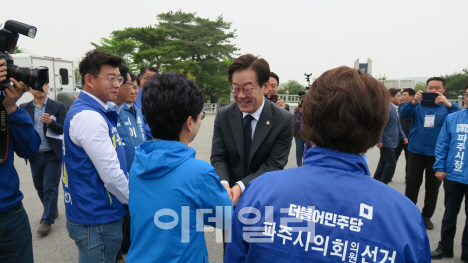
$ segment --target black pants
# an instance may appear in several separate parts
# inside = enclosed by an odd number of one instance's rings
[[[405,191],[405,195],[412,201],[416,204],[421,184],[422,184],[424,171],[425,169],[425,193],[424,206],[422,210],[422,215],[430,218],[434,213],[436,206],[440,184],[442,182],[435,177],[435,172],[432,168],[435,162],[435,156],[430,156],[422,155],[411,152],[409,152],[408,157],[408,165],[407,182]]]
[[[403,144],[403,141],[400,141],[399,144],[395,150],[396,161],[398,161],[399,156],[400,156],[402,151],[404,150],[405,158],[406,162],[405,167],[405,179],[407,178],[408,168],[408,152],[409,154],[408,148],[408,144]]]
[[[374,179],[381,181],[386,184],[388,184],[393,176],[396,166],[395,148],[383,147],[381,148],[380,149],[380,157],[378,165],[376,171],[374,175]]]
[[[445,199],[444,203],[445,207],[445,210],[442,222],[441,235],[441,240],[437,248],[447,252],[453,252],[454,238],[456,231],[457,217],[460,210],[463,198],[468,196],[468,185],[452,181],[445,179],[444,181]],[[462,237],[462,255],[468,256],[468,230],[467,223],[465,220],[465,225]],[[465,199],[465,214],[468,214],[468,206]]]

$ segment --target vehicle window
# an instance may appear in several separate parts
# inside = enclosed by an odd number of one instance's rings
[[[60,77],[61,75],[62,85],[67,85],[69,84],[68,71],[67,69],[61,68],[59,71]]]

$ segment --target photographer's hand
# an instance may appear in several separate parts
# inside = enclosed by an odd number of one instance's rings
[[[421,90],[419,90],[416,94],[412,102],[413,105],[417,105],[421,100],[422,102],[422,95],[423,91]]]
[[[439,95],[438,96],[435,100],[435,102],[436,104],[441,103],[448,108],[450,108],[452,105],[444,95],[438,92],[435,92]]]
[[[6,61],[4,60],[0,60],[0,65],[3,65],[1,66],[0,67],[0,82],[6,80],[7,70],[7,66],[6,68],[5,63]]]
[[[7,114],[11,114],[16,111],[18,107],[17,108],[16,103],[19,99],[24,93],[29,91],[29,87],[25,84],[23,82],[19,82],[12,78],[10,78],[10,80],[15,85],[11,86],[8,86],[5,90],[6,97],[5,98],[3,102],[3,106],[4,106],[7,112]]]

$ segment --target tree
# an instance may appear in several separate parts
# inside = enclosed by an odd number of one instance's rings
[[[468,83],[468,69],[464,69],[460,72],[455,72],[454,74],[443,76],[441,77],[444,77],[446,81],[446,91],[449,95],[454,96],[456,96],[465,92],[465,88]]]
[[[295,80],[290,80],[285,83],[281,83],[278,90],[278,94],[286,94],[286,91],[288,91],[290,95],[296,95],[301,91],[305,90],[305,87]]]
[[[420,89],[421,90],[424,92],[426,91],[426,84],[420,81],[418,81],[415,86],[414,89],[417,93]]]
[[[118,40],[114,38],[101,38],[99,44],[92,42],[90,43],[96,48],[108,52],[121,57],[124,61],[125,65],[129,66],[131,71],[137,71],[136,64],[134,60],[135,51],[137,48],[137,44],[131,39],[126,39]]]
[[[151,26],[136,28],[126,28],[122,30],[112,31],[110,38],[102,38],[99,44],[91,43],[96,47],[120,56],[124,58],[126,63],[131,69],[146,66],[153,66],[160,70],[178,72],[195,81],[205,94],[210,94],[214,92],[218,94],[229,93],[227,78],[227,69],[233,58],[234,52],[238,50],[230,41],[236,37],[235,30],[230,31],[231,23],[226,22],[221,15],[214,21],[196,16],[196,13],[185,13],[180,10],[159,14],[157,17],[159,24]]]

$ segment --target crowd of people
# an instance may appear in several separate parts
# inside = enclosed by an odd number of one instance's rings
[[[277,94],[279,79],[265,59],[249,54],[238,57],[229,67],[227,76],[235,103],[220,108],[215,118],[210,163],[195,158],[196,151],[188,145],[195,139],[205,116],[203,95],[199,86],[179,73],[161,72],[152,67],[142,68],[138,76],[129,71],[121,58],[105,51],[93,50],[87,52],[79,65],[83,89],[68,110],[63,104],[48,98],[48,84],[40,92],[14,79],[0,97],[0,110],[5,121],[0,130],[0,262],[33,262],[32,235],[28,217],[23,207],[18,175],[13,164],[13,152],[29,161],[34,185],[44,208],[37,234],[47,235],[59,214],[57,203],[61,172],[68,234],[77,246],[80,262],[125,262],[123,254],[128,262],[209,262],[203,230],[207,224],[223,230],[224,262],[388,262],[428,262],[445,257],[452,257],[457,216],[464,196],[468,193],[468,175],[463,166],[468,127],[467,113],[444,96],[445,79],[437,77],[428,79],[426,92],[437,94],[432,104],[428,103],[423,91],[388,89],[379,81],[359,70],[343,66],[328,70],[315,80],[308,91],[298,94],[300,101],[293,114]],[[434,227],[430,219],[434,213],[440,184],[444,181],[445,211],[442,223],[441,240],[436,250],[431,253],[426,230]],[[398,158],[404,149],[406,160],[406,189],[405,196],[387,185],[392,179]],[[381,156],[373,179],[369,170],[365,153],[374,145],[380,149]],[[426,201],[422,212],[415,206],[425,170]],[[297,167],[284,170],[295,137]],[[464,228],[461,260],[468,263],[468,231]],[[16,106],[18,99],[27,91],[33,93],[33,101]],[[0,82],[6,79],[6,67],[0,66]]]

